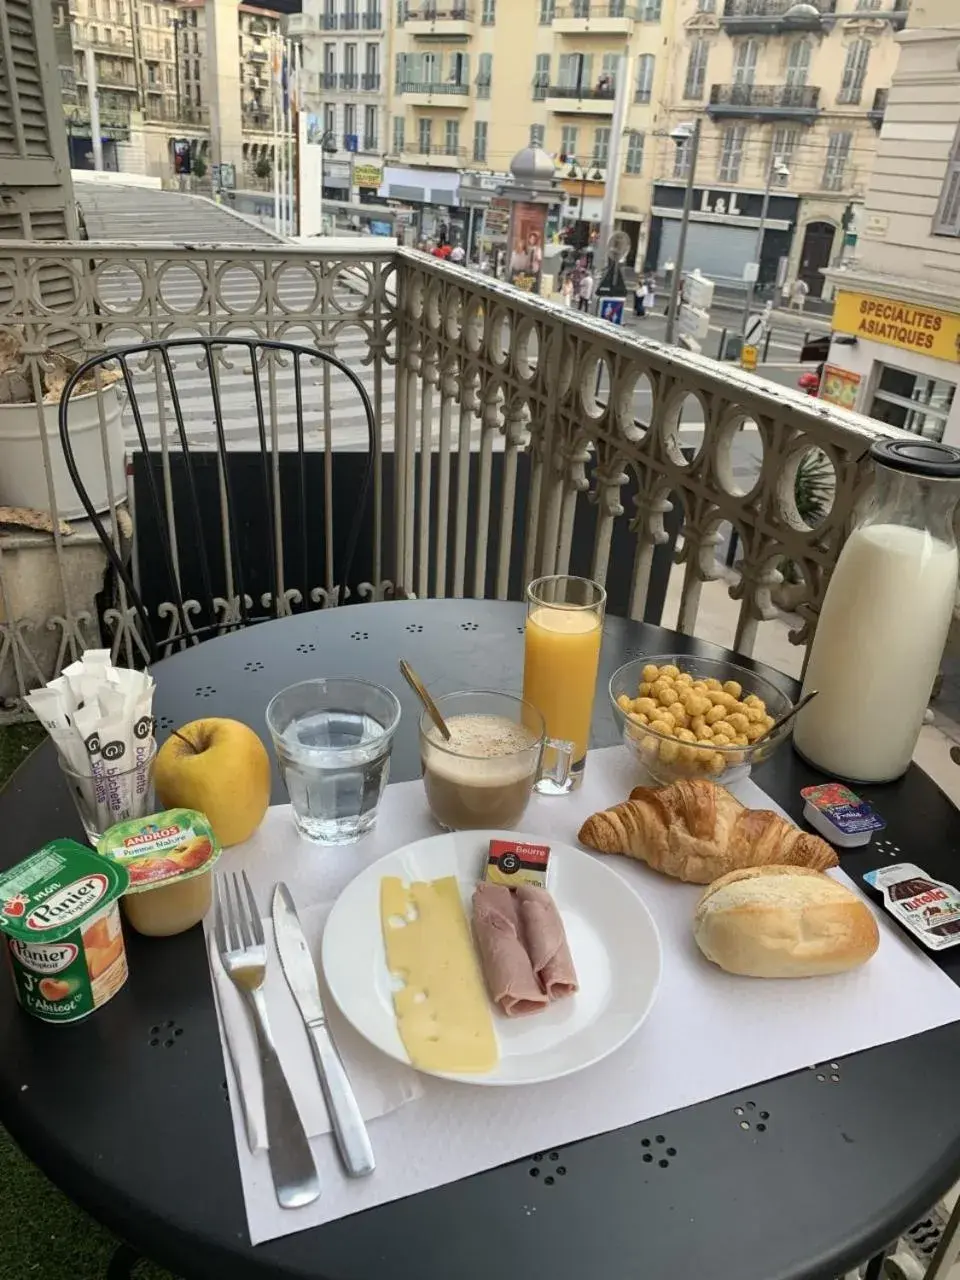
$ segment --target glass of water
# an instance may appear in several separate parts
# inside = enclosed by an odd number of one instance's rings
[[[306,839],[319,844],[342,844],[356,841],[374,825],[381,795],[388,779],[390,753],[401,710],[399,701],[388,688],[357,679],[312,679],[291,686],[276,694],[267,707],[266,718],[298,830]]]

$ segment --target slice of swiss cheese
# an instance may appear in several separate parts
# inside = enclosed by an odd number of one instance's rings
[[[392,994],[399,1032],[413,1066],[429,1071],[461,1074],[489,1072],[499,1062],[499,1049],[488,999],[456,878],[451,876],[427,882],[415,882],[406,888],[399,877],[384,877],[381,882],[380,909],[388,969],[406,985]]]

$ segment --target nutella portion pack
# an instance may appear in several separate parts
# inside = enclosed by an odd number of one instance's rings
[[[864,877],[866,882],[882,892],[885,906],[897,920],[931,950],[941,950],[960,944],[960,890],[950,884],[934,880],[914,864],[900,863],[869,872]]]

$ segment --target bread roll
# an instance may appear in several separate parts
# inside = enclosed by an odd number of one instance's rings
[[[877,923],[869,907],[851,890],[819,871],[800,867],[771,865],[733,871],[710,884],[699,900],[693,930],[702,954],[728,972],[753,977],[780,978],[807,977],[838,973],[864,964],[876,951],[880,941]]]

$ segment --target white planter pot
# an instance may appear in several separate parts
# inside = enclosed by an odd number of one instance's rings
[[[0,404],[0,504],[49,511],[50,502],[44,465],[36,404]],[[96,391],[71,399],[69,418],[70,439],[81,480],[97,513],[110,510],[110,497],[105,469]],[[65,519],[83,518],[86,512],[67,470],[59,437],[57,404],[43,404],[43,413],[59,517]],[[114,503],[126,500],[125,473],[120,401],[115,386],[107,386],[103,392],[104,418],[109,449],[111,485]]]

